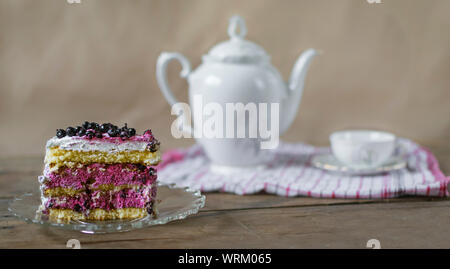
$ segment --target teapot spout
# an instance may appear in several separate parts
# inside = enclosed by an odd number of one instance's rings
[[[304,51],[298,58],[292,70],[291,75],[289,81],[289,87],[290,91],[294,92],[300,95],[300,98],[303,90],[304,81],[308,70],[312,60],[315,56],[319,54],[316,50],[312,49],[307,49],[309,50]]]
[[[313,49],[308,49],[301,54],[294,65],[290,77],[288,84],[288,96],[284,101],[281,116],[282,114],[283,120],[281,121],[280,134],[287,130],[294,120],[296,116],[301,99],[303,91],[304,83],[306,75],[313,58],[320,53]]]

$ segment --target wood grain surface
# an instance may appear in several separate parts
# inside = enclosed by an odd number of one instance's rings
[[[68,239],[79,239],[82,248],[365,248],[368,240],[374,238],[380,240],[382,248],[450,248],[450,200],[446,198],[406,197],[396,199],[374,200],[319,199],[302,197],[290,198],[264,194],[241,196],[223,193],[208,193],[205,207],[196,215],[183,220],[124,233],[90,235],[27,223],[13,216],[7,211],[9,201],[15,196],[37,187],[37,175],[41,172],[43,159],[39,157],[0,159],[0,248],[65,248]],[[448,143],[439,142],[434,145],[428,145],[436,155],[445,174],[450,170],[450,147]]]

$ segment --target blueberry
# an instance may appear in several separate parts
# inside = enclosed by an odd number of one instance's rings
[[[153,210],[153,202],[150,202],[146,204],[146,209],[148,213],[148,214],[152,215],[154,213]]]
[[[90,129],[88,128],[90,124],[88,121],[87,121],[85,121],[82,125],[83,128],[86,129]]]
[[[66,132],[67,136],[71,137],[76,135],[76,133],[77,133],[75,128],[73,127],[68,127],[66,130]]]
[[[155,140],[151,141],[148,145],[147,143],[147,149],[151,150],[149,151],[151,152],[155,152],[159,149],[160,143],[159,141]]]
[[[102,133],[107,133],[111,127],[111,124],[109,123],[105,123],[101,125],[100,124],[99,131]]]
[[[96,132],[95,135],[96,138],[103,138],[103,136],[101,132]]]
[[[123,191],[120,195],[121,198],[124,199],[128,196],[127,195],[126,192]]]
[[[93,138],[95,134],[92,130],[88,130],[87,132],[86,130],[86,135],[88,139],[92,139]]]
[[[87,200],[83,202],[85,203],[83,204],[86,209],[89,209],[90,207],[89,201]]]
[[[108,135],[111,137],[116,137],[120,135],[120,131],[116,128],[112,127],[114,128],[109,129],[108,131]]]
[[[99,124],[95,122],[91,122],[88,126],[88,129],[97,130],[95,131],[99,130]]]
[[[129,137],[135,136],[136,132],[137,131],[133,128],[128,128],[128,133]]]
[[[49,208],[53,208],[54,205],[53,202],[49,202],[47,206]]]
[[[142,172],[145,171],[146,167],[146,166],[141,164],[137,164],[137,166],[138,170]]]
[[[126,122],[123,127],[122,126],[121,130],[125,130],[126,131],[128,129],[127,124]]]
[[[78,128],[77,129],[77,135],[80,137],[84,136],[86,133],[86,129],[82,127]]]
[[[96,122],[91,122],[87,124],[87,128],[85,129],[88,129],[97,130],[99,126]]]
[[[74,207],[74,211],[77,212],[81,212],[82,208],[79,204],[76,204]]]
[[[58,138],[62,138],[66,136],[66,131],[62,129],[57,129],[56,131],[56,135]]]
[[[128,137],[128,132],[123,130],[120,132],[120,137],[122,140],[126,140]]]
[[[156,170],[154,168],[150,167],[149,170],[149,175],[152,176],[156,174]]]

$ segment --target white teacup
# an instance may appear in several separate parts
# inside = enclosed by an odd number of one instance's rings
[[[348,130],[344,131],[333,132],[330,136],[331,149],[334,155],[340,162],[351,167],[363,167],[374,168],[379,166],[386,162],[393,154],[396,146],[396,138],[393,134],[386,132],[367,130]]]

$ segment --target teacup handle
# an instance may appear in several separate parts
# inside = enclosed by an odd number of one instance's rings
[[[191,72],[191,68],[190,63],[183,55],[179,53],[175,53],[163,52],[159,57],[157,61],[156,72],[157,81],[162,93],[167,101],[172,107],[178,103],[179,103],[169,86],[167,78],[167,67],[169,63],[173,60],[178,60],[182,66],[182,70],[179,75],[183,78],[187,78]],[[178,122],[179,126],[182,126],[184,132],[192,134],[192,129],[190,124],[186,124],[186,118],[181,118],[182,120]]]
[[[178,102],[171,90],[168,84],[167,77],[167,67],[169,63],[173,60],[178,60],[182,66],[182,70],[179,75],[183,78],[187,78],[191,72],[191,68],[190,63],[182,54],[178,53],[173,53],[163,52],[159,57],[157,62],[156,71],[156,75],[158,84],[164,96],[168,102],[172,106]]]

